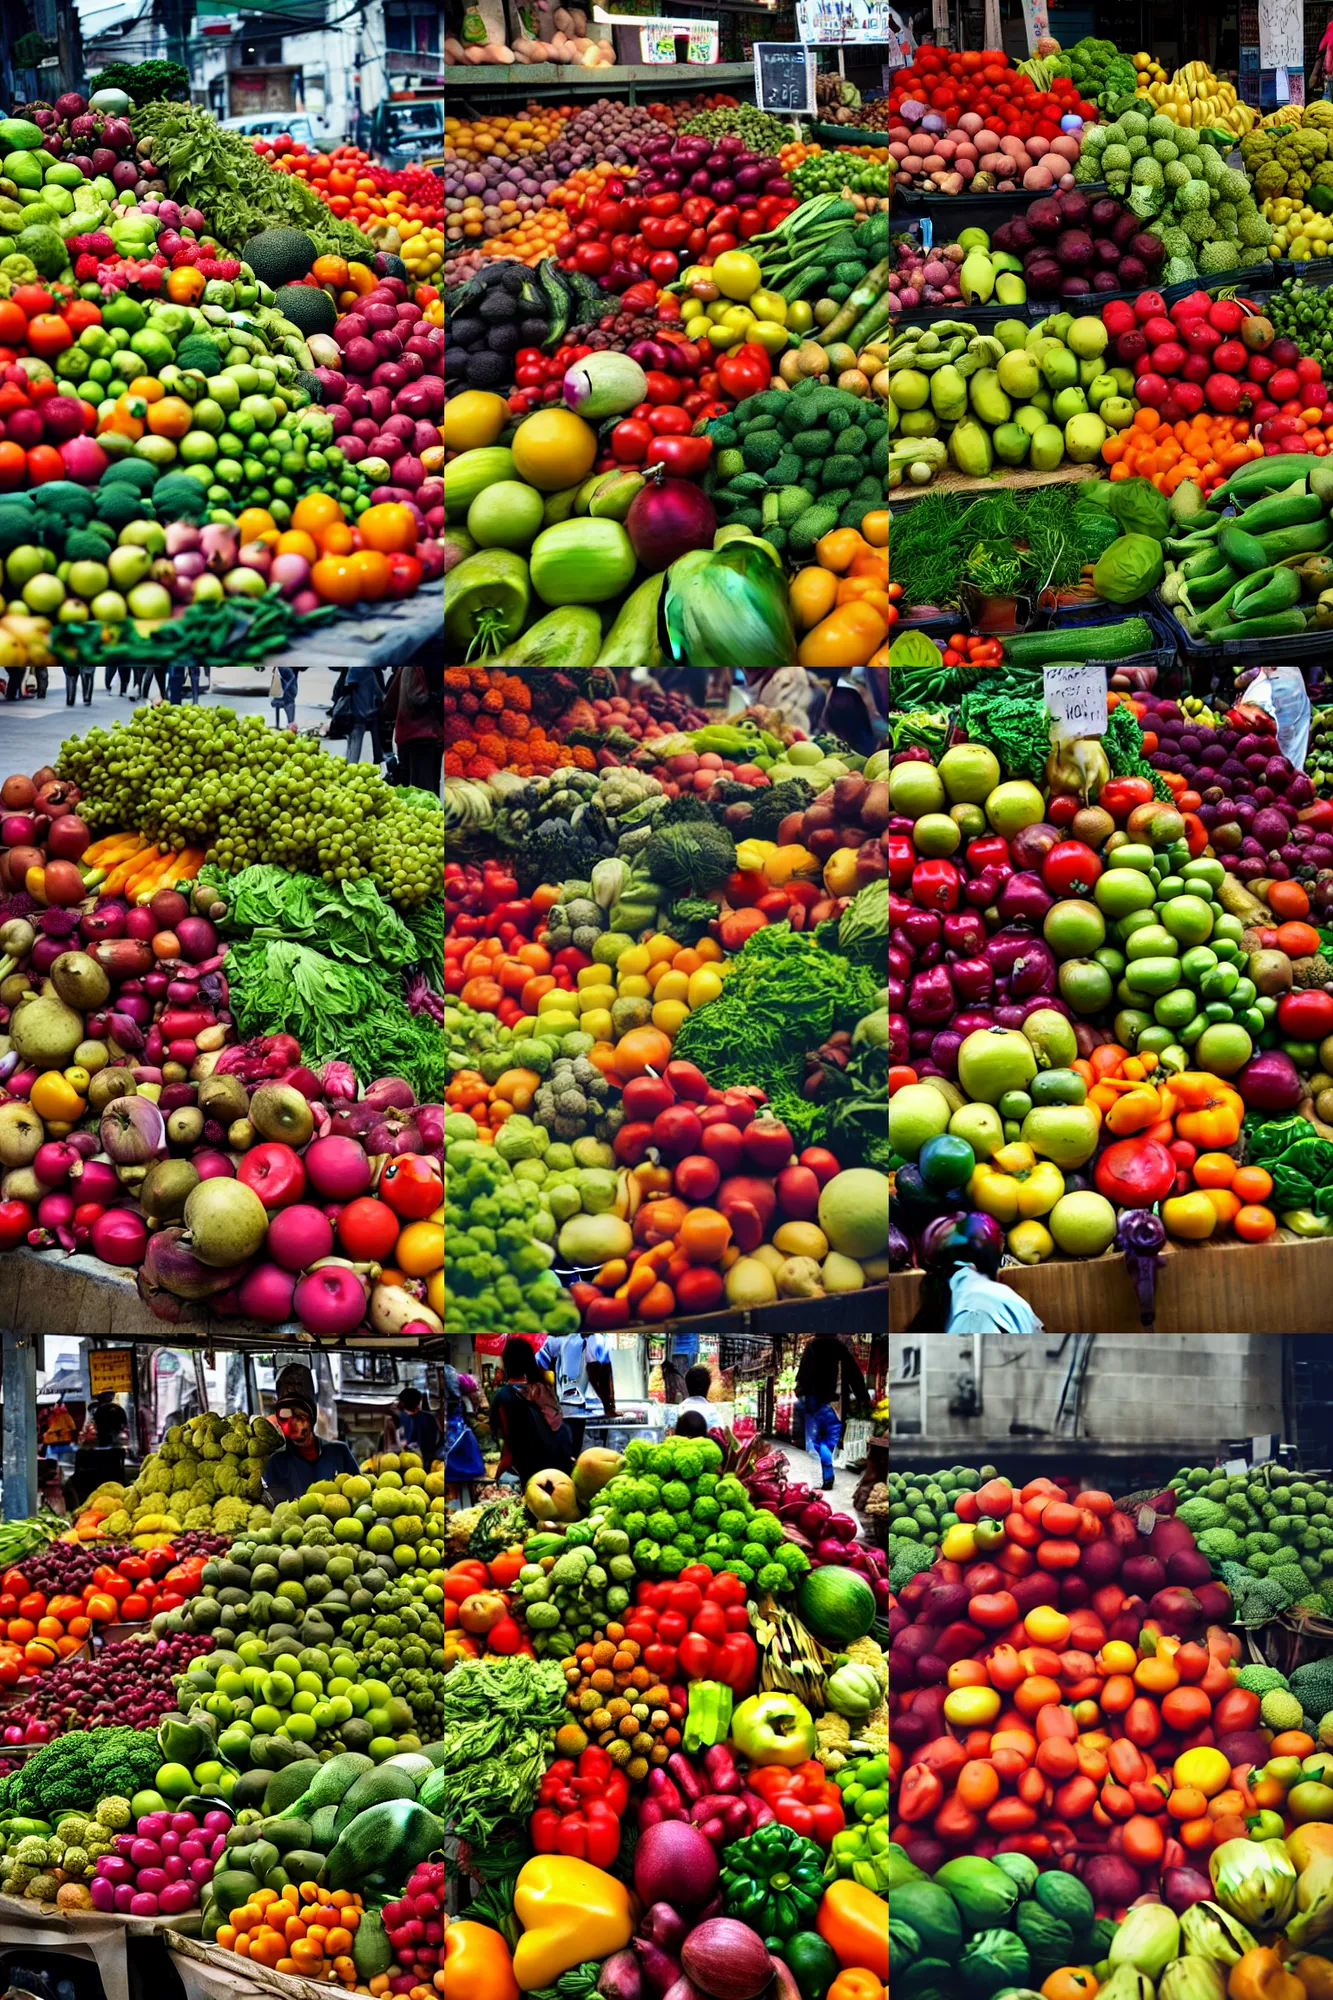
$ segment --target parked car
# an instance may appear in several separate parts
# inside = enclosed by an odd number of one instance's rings
[[[394,172],[442,154],[444,139],[444,104],[442,93],[437,98],[389,99],[376,106],[370,123],[370,149],[376,158]]]
[[[285,134],[317,149],[337,143],[337,136],[324,121],[312,118],[309,114],[295,111],[289,113],[271,112],[239,115],[218,120],[222,129],[239,132],[246,136],[272,138]]]

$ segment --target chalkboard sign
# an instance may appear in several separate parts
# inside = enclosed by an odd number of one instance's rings
[[[815,51],[801,44],[771,44],[755,43],[753,48],[756,84],[756,100],[760,109],[780,115],[813,114],[815,107],[814,84],[817,56]]]

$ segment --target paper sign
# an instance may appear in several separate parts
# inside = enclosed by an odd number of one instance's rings
[[[1280,104],[1286,104],[1290,102],[1290,87],[1288,73],[1286,67],[1278,67],[1275,71],[1275,91],[1276,101]]]
[[[889,11],[886,0],[851,0],[849,17],[844,40],[855,43],[887,43],[889,39]]]
[[[1251,1445],[1251,1462],[1255,1467],[1272,1459],[1273,1436],[1270,1434],[1252,1436]]]
[[[1261,69],[1302,68],[1305,58],[1304,11],[1303,0],[1258,0],[1258,34]]]
[[[132,1355],[129,1349],[91,1351],[88,1357],[90,1388],[92,1396],[108,1391],[114,1394],[129,1393],[133,1388]]]
[[[804,44],[822,44],[839,45],[848,39],[848,11],[844,0],[797,0],[797,24],[799,40]]]
[[[719,51],[719,24],[715,22],[694,22],[690,27],[686,58],[687,63],[711,65],[718,61]]]
[[[1105,670],[1100,662],[1048,666],[1043,669],[1043,687],[1045,703],[1060,736],[1068,739],[1102,735],[1106,732],[1108,715]]]
[[[756,42],[753,46],[757,104],[760,109],[781,115],[801,114],[812,115],[815,109],[814,82],[817,59],[815,51],[801,44],[765,44]]]
[[[1243,1475],[1249,1471],[1250,1467],[1245,1459],[1233,1459],[1224,1463],[1220,1470],[1228,1476],[1234,1476]]]

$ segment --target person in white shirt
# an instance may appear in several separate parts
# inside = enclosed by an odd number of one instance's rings
[[[562,1339],[548,1338],[538,1351],[537,1358],[540,1367],[554,1370],[556,1392],[562,1415],[569,1425],[578,1448],[582,1445],[583,1428],[589,1413],[588,1393],[590,1388],[600,1402],[608,1419],[616,1415],[610,1344],[604,1334],[581,1328]]]
[[[704,1418],[706,1428],[711,1424],[713,1412],[707,1399],[712,1377],[708,1368],[700,1365],[689,1368],[685,1376],[686,1398],[679,1404],[678,1417],[690,1412],[696,1412]]]

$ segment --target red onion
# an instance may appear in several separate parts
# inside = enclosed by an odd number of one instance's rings
[[[755,2000],[774,1976],[770,1957],[758,1935],[746,1925],[730,1918],[713,1918],[695,1928],[682,1949],[682,1970],[706,1994],[717,2000]]]
[[[646,485],[633,500],[624,525],[639,562],[651,573],[661,572],[690,550],[711,548],[716,530],[716,516],[711,502],[698,487],[686,480],[668,478]]]

